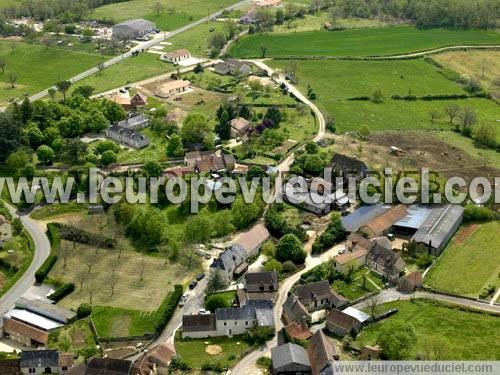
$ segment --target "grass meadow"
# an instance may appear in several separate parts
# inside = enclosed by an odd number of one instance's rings
[[[498,332],[500,332],[500,318],[491,314],[461,309],[455,306],[447,305],[433,301],[416,299],[412,301],[400,301],[382,304],[378,306],[379,313],[394,308],[399,309],[397,313],[386,319],[368,326],[356,337],[356,343],[359,348],[365,345],[374,345],[382,328],[393,323],[408,323],[414,327],[417,337],[417,342],[407,359],[470,360],[500,360],[500,353],[498,349]],[[435,352],[439,352],[439,358],[435,357]]]
[[[498,289],[500,285],[500,248],[494,233],[500,233],[500,222],[494,221],[487,223],[462,227],[451,242],[439,257],[426,276],[425,283],[436,289],[472,297],[476,297],[487,284],[495,285]]]
[[[408,26],[392,26],[394,27],[352,29],[334,32],[324,31],[316,31],[292,33],[274,33],[256,34],[243,38],[239,43],[232,46],[229,53],[236,57],[262,57],[261,46],[267,47],[266,57],[309,56],[366,56],[400,54],[425,50],[450,45],[471,45],[500,44],[500,33],[496,31],[470,30],[454,30],[438,28],[432,29],[419,29]]]
[[[4,104],[13,99],[21,97],[27,94],[33,94],[46,89],[59,81],[67,79],[77,74],[96,66],[102,59],[100,55],[92,53],[70,51],[55,47],[52,47],[48,49],[44,46],[15,42],[0,41],[0,57],[4,58],[6,62],[5,71],[0,74],[0,104]],[[12,74],[17,78],[13,89],[9,82],[9,78]]]
[[[191,0],[187,1],[181,0],[133,0],[124,2],[111,4],[100,7],[94,10],[91,17],[100,20],[104,19],[119,22],[130,19],[137,18],[145,18],[156,23],[157,27],[162,30],[171,31],[196,20],[207,16],[215,12],[236,2],[235,0]],[[159,13],[156,8],[157,3],[162,4]]]

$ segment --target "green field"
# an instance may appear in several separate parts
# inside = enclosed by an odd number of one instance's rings
[[[408,359],[471,360],[500,360],[500,354],[498,344],[498,332],[500,332],[500,316],[466,310],[432,301],[426,300],[416,300],[412,301],[399,301],[385,304],[378,306],[379,313],[396,307],[399,311],[390,317],[374,324],[371,324],[361,332],[355,341],[358,347],[375,344],[381,329],[391,323],[410,323],[414,328],[417,335],[417,342]],[[434,357],[437,350],[440,354],[438,358]]]
[[[261,45],[267,48],[266,57],[305,56],[366,56],[399,54],[424,50],[451,45],[471,45],[500,44],[500,33],[493,31],[471,30],[427,29],[419,29],[407,26],[395,26],[391,27],[347,30],[335,32],[323,31],[316,31],[296,33],[270,34],[256,34],[244,38],[230,49],[231,56],[240,57],[261,57]]]
[[[500,222],[496,221],[473,227],[463,227],[444,251],[433,266],[426,276],[424,283],[436,289],[469,296],[476,298],[486,284],[495,285],[500,288],[500,247],[494,233],[500,233]]]
[[[97,306],[93,307],[91,316],[100,337],[111,337],[134,336],[139,336],[148,333],[154,333],[157,317],[155,313],[150,313],[136,310],[117,308],[106,306]]]
[[[33,94],[46,89],[58,81],[64,80],[95,66],[102,60],[101,56],[92,53],[74,52],[68,51],[60,48],[54,47],[48,49],[44,46],[22,43],[15,43],[4,41],[0,41],[0,56],[4,58],[6,62],[5,72],[0,74],[0,104],[5,104],[9,100],[21,97],[26,94]],[[16,75],[15,88],[11,88],[11,84],[8,81],[10,74]],[[14,50],[10,47],[15,46]]]
[[[299,88],[306,92],[309,85],[314,89],[320,99],[325,98],[329,100],[344,99],[359,96],[370,96],[375,89],[381,89],[383,94],[387,97],[394,95],[404,96],[410,94],[417,96],[422,96],[430,94],[461,94],[465,93],[460,86],[439,74],[436,67],[420,59],[413,60],[391,61],[321,61],[309,60],[297,61],[296,76]],[[286,72],[289,62],[280,60],[272,60],[268,65]]]
[[[135,18],[145,18],[154,22],[162,30],[171,31],[196,20],[207,16],[215,12],[236,2],[235,0],[191,0],[187,1],[181,0],[133,0],[124,2],[107,5],[95,9],[90,18],[111,20],[118,22]],[[161,10],[158,14],[154,6],[159,2],[162,6]]]

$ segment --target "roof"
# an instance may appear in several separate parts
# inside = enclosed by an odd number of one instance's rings
[[[157,89],[160,94],[170,94],[170,92],[176,90],[187,87],[191,85],[190,81],[184,80],[172,80],[174,81],[169,81],[159,86]]]
[[[230,272],[234,272],[235,268],[242,264],[247,260],[248,256],[246,252],[240,244],[234,244],[223,252],[219,257],[220,258],[215,259],[211,266],[213,268],[218,268]]]
[[[148,28],[155,27],[155,25],[153,22],[145,20],[146,19],[130,19],[132,20],[127,20],[115,25],[115,27],[121,27],[125,26],[129,28],[131,28],[135,30],[139,30],[139,31],[145,28]]]
[[[108,100],[123,106],[129,106],[131,103],[131,99],[128,97],[121,95],[110,95],[105,98]]]
[[[423,280],[422,275],[419,271],[415,271],[407,275],[402,278],[399,284],[398,289],[403,290],[412,290],[422,285]]]
[[[135,128],[139,126],[143,126],[143,125],[148,123],[149,119],[145,116],[140,114],[129,114],[126,119],[123,120],[117,123],[120,126],[127,128]]]
[[[426,244],[438,249],[444,247],[451,236],[463,219],[463,207],[459,205],[448,204],[437,208],[434,208],[422,225],[417,231],[412,238],[413,241]]]
[[[154,347],[142,355],[135,361],[134,366],[138,370],[141,375],[147,375],[151,374],[155,367],[160,367],[167,368],[172,359],[176,354],[175,348],[172,344],[164,343]]]
[[[17,359],[0,359],[0,373],[3,375],[19,375],[21,374],[20,369],[20,359],[15,358]]]
[[[354,232],[363,226],[368,223],[377,216],[383,213],[391,207],[387,205],[366,205],[358,208],[352,213],[348,215],[341,218],[342,224],[344,228],[347,232]]]
[[[245,320],[254,319],[256,316],[255,308],[252,306],[246,305],[243,307],[217,308],[215,313],[217,321],[222,320]]]
[[[356,233],[351,233],[348,237],[346,241],[346,246],[351,249],[355,248],[359,248],[363,249],[368,250],[373,246],[373,242],[371,240],[364,237],[360,234],[355,232]]]
[[[183,332],[193,332],[208,331],[212,331],[216,329],[216,314],[207,314],[203,315],[199,315],[183,315],[182,320],[182,328]]]
[[[329,282],[326,280],[316,282],[307,284],[299,285],[295,292],[302,304],[306,305],[312,301],[316,300],[320,300],[324,298],[328,298],[333,301],[334,305],[336,306],[343,303],[348,301],[345,298],[337,294],[332,291]]]
[[[145,142],[143,143],[148,143],[149,141],[148,137],[142,134],[138,131],[131,128],[125,127],[118,124],[113,124],[115,125],[112,125],[107,129],[111,132],[117,133],[119,134],[123,137],[125,137],[131,140],[139,140]]]
[[[326,319],[327,323],[340,327],[347,331],[350,331],[360,323],[358,320],[350,315],[343,312],[333,307],[328,314]]]
[[[257,248],[271,236],[269,232],[263,223],[258,223],[248,231],[243,233],[238,239],[237,242],[239,244],[244,248],[247,253],[251,253],[255,249]]]
[[[27,310],[23,310],[14,308],[5,314],[4,316],[8,318],[22,322],[41,329],[47,331],[57,328],[62,327],[64,324],[61,323],[38,314],[36,314]]]
[[[180,50],[170,51],[172,52],[167,52],[165,55],[171,58],[177,58],[182,57],[188,55],[190,55],[190,52],[186,49],[178,49]]]
[[[285,315],[288,322],[300,320],[303,317],[310,318],[310,315],[308,311],[298,298],[294,294],[290,294],[282,307]]]
[[[278,369],[285,366],[293,364],[299,364],[305,366],[310,367],[310,364],[306,350],[302,347],[298,345],[292,343],[288,343],[283,345],[278,346],[271,349],[272,363],[274,369]]]
[[[131,99],[131,101],[139,100],[144,103],[147,103],[147,96],[144,94],[140,92],[137,92]]]
[[[34,327],[23,322],[7,318],[4,317],[3,322],[3,327],[4,331],[15,332],[25,337],[29,337],[38,342],[43,343],[47,343],[48,339],[48,332],[45,331],[39,328]]]
[[[405,264],[400,255],[395,252],[391,249],[383,246],[377,243],[370,251],[367,256],[367,259],[383,267],[384,271],[393,274],[398,273],[404,271]]]
[[[128,375],[132,366],[132,362],[128,360],[109,358],[92,358],[87,365],[85,375]]]
[[[308,340],[312,335],[312,334],[308,326],[302,322],[299,322],[295,321],[290,323],[286,326],[284,328],[287,334],[291,339],[304,340]]]
[[[335,256],[335,262],[340,265],[343,265],[348,263],[356,259],[358,259],[367,255],[368,251],[368,250],[361,248],[357,248],[357,249],[351,252],[347,252],[343,254]]]
[[[255,307],[255,317],[257,322],[257,326],[262,327],[274,327],[275,323],[274,318],[274,313],[272,305],[268,305],[270,306],[260,307]],[[262,302],[260,301],[251,301],[254,302]],[[253,306],[249,304],[246,306],[250,306],[254,307]]]
[[[25,298],[21,297],[16,301],[15,306],[21,308],[25,309],[32,312],[60,322],[62,323],[66,323],[76,317],[76,312],[70,310],[51,303],[46,302],[42,300],[29,300]]]
[[[416,230],[420,228],[427,218],[433,209],[428,206],[420,205],[411,205],[407,207],[407,215],[396,222],[394,225],[399,227],[406,228],[414,229]]]
[[[239,131],[243,131],[244,130],[249,126],[250,122],[244,118],[242,117],[238,117],[233,119],[230,121],[230,126]]]
[[[246,283],[246,288],[247,292],[263,292],[276,291],[278,288],[278,276],[275,270],[268,272],[252,272],[246,273],[245,277]]]
[[[343,313],[348,315],[354,318],[358,321],[362,323],[370,319],[370,316],[362,311],[357,309],[350,306],[343,310],[342,311]]]
[[[318,374],[328,363],[331,360],[338,356],[336,351],[335,346],[329,338],[324,334],[322,330],[318,330],[311,338],[308,345],[307,350],[313,374]]]
[[[51,367],[59,367],[59,353],[55,350],[27,350],[21,352],[21,368]]]
[[[379,215],[366,224],[364,227],[368,228],[375,236],[379,236],[386,230],[392,226],[393,224],[407,215],[407,210],[406,205],[402,204],[397,205],[392,207],[388,210]]]

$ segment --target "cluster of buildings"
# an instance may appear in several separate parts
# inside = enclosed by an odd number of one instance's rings
[[[243,334],[249,329],[257,327],[262,327],[273,329],[275,325],[273,309],[275,297],[279,287],[278,278],[276,272],[257,272],[245,274],[245,288],[237,290],[238,302],[238,307],[220,308],[216,309],[214,313],[193,315],[184,315],[182,322],[182,336],[193,338],[216,337],[225,336],[230,337]]]
[[[131,97],[127,94],[128,95],[116,94],[107,96],[106,99],[114,102],[120,105],[127,111],[136,111],[137,109],[145,107],[147,104],[147,96],[140,92],[138,92]]]
[[[236,166],[236,161],[233,155],[222,153],[218,154],[211,151],[192,151],[186,153],[184,159],[184,165],[169,168],[164,170],[163,175],[170,176],[180,177],[187,174],[206,174],[204,173],[217,174],[227,173],[234,170]]]
[[[143,148],[148,146],[150,142],[147,136],[143,135],[139,130],[143,129],[149,125],[149,119],[144,115],[136,113],[129,113],[126,119],[109,126],[105,133],[106,136],[124,146],[139,149]]]
[[[252,73],[252,66],[246,62],[234,59],[229,59],[219,62],[214,65],[213,69],[215,73],[222,75],[246,76]]]
[[[266,9],[282,7],[282,0],[254,0],[252,6],[245,15],[240,18],[240,23],[245,24],[250,24],[255,23],[255,16],[259,9]]]

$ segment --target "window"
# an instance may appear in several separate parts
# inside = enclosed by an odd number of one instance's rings
[[[237,325],[237,321],[235,321],[234,323],[235,327]]]
[[[227,326],[227,322],[224,322],[224,326]]]
[[[35,373],[36,371],[36,369],[34,368],[29,368],[29,373]]]
[[[245,321],[245,325],[248,326],[248,321]]]

